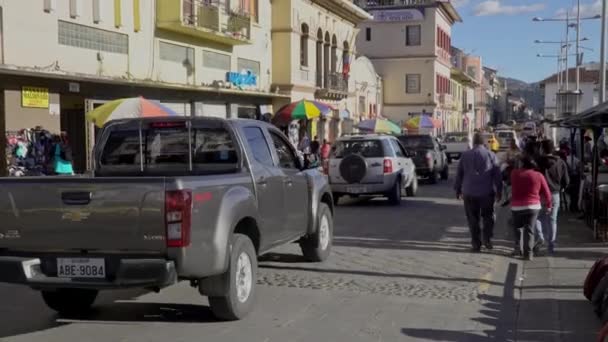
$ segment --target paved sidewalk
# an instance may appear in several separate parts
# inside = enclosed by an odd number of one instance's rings
[[[591,231],[579,220],[572,215],[566,213],[560,215],[557,252],[554,256],[538,257],[532,262],[525,262],[523,266],[523,274],[521,280],[520,300],[518,304],[518,311],[516,331],[516,341],[595,341],[600,326],[600,322],[593,312],[592,307],[583,294],[583,283],[589,269],[595,260],[605,255],[607,250],[604,244],[594,242]]]

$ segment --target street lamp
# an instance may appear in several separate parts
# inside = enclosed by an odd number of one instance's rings
[[[575,56],[577,56],[576,61],[576,90],[578,91],[580,87],[580,65],[582,61],[579,51],[580,47],[579,42],[589,40],[585,38],[580,39],[580,24],[581,20],[591,20],[602,19],[601,15],[597,15],[585,17],[580,17],[580,0],[577,0],[577,10],[576,21],[575,23],[571,23],[569,12],[566,13],[566,18],[550,18],[534,17],[532,20],[536,22],[566,22],[566,42],[558,42],[566,45],[561,47],[566,49],[566,58],[565,62],[566,78],[566,90],[569,88],[568,83],[569,76],[568,69],[569,64],[568,61],[568,51],[570,46],[569,35],[569,28],[574,28],[576,31],[576,40],[574,41],[576,44],[576,52]],[[535,43],[540,43],[543,41],[535,41]]]
[[[576,42],[575,40],[567,41],[569,42],[559,41],[549,41],[539,40],[535,40],[534,43],[539,44],[561,44],[570,43],[574,43]],[[589,41],[590,39],[586,37],[580,39],[580,41]]]
[[[569,19],[567,18],[550,18],[534,17],[532,20],[536,22],[556,22],[569,21]],[[580,20],[593,20],[600,19],[602,15],[597,15],[580,18]]]

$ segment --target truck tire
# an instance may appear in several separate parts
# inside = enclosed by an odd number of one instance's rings
[[[335,193],[331,194],[334,196],[332,196],[333,198],[333,202],[334,206],[338,206],[339,205],[339,201],[341,196]]]
[[[398,180],[390,191],[388,195],[389,204],[397,206],[400,205],[401,201],[401,197],[402,193],[401,188],[401,182],[399,181]]]
[[[222,282],[224,287],[223,292],[225,296],[208,297],[211,309],[216,318],[223,320],[238,320],[244,318],[252,309],[254,305],[257,273],[257,255],[253,244],[250,238],[246,235],[237,233],[233,235],[230,246],[230,253],[229,268],[227,272],[217,277],[223,277]]]
[[[448,180],[449,176],[449,169],[448,165],[445,165],[444,168],[441,173],[441,179],[444,180]]]
[[[300,246],[305,259],[311,262],[321,262],[326,260],[330,256],[333,239],[333,219],[331,211],[327,204],[321,202],[319,206],[317,222],[317,228],[314,235],[308,236],[302,239],[300,243]]]
[[[87,313],[93,304],[98,294],[98,290],[80,289],[58,289],[56,290],[45,290],[41,291],[42,297],[46,305],[53,310],[63,315],[75,315]]]
[[[429,183],[432,184],[436,184],[438,179],[438,174],[436,170],[434,168],[429,174]]]
[[[406,188],[406,195],[409,197],[415,197],[417,192],[418,186],[418,178],[416,174],[414,174],[414,177],[409,187]]]

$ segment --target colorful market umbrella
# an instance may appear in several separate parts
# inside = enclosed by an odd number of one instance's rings
[[[157,117],[176,116],[177,114],[172,110],[156,101],[148,100],[142,97],[137,97],[135,98],[125,98],[111,101],[100,106],[91,111],[86,114],[86,119],[101,128],[109,121],[113,120],[130,118],[151,117]]]
[[[383,133],[400,134],[402,131],[400,127],[396,124],[388,120],[384,119],[370,119],[368,120],[363,120],[358,124],[358,128],[361,130],[376,133]]]
[[[417,130],[421,128],[437,128],[441,126],[441,123],[437,120],[427,115],[418,115],[408,120],[405,124],[406,128],[413,130]]]
[[[289,104],[281,108],[276,114],[273,119],[273,123],[286,124],[294,120],[308,120],[317,118],[329,114],[333,109],[331,106],[314,100],[301,100]]]

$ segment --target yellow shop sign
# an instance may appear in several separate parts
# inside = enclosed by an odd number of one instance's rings
[[[22,107],[39,108],[49,108],[49,92],[48,88],[32,87],[22,87]]]

